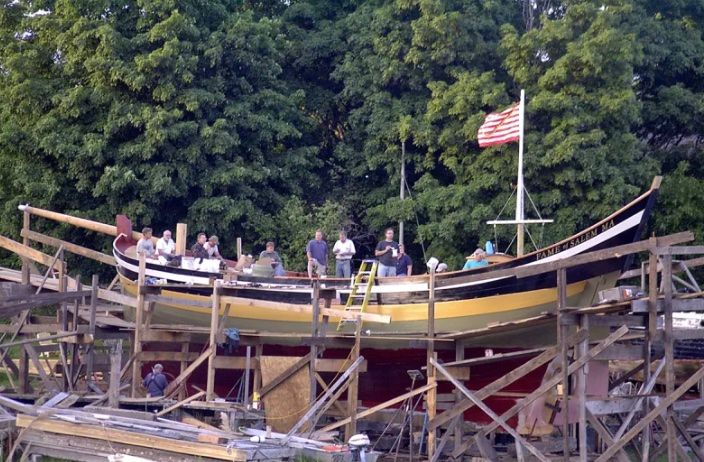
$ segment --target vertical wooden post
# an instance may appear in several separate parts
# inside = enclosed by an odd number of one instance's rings
[[[463,427],[464,417],[460,415],[460,422],[455,426],[454,445],[456,451],[462,445],[463,431]],[[461,340],[455,340],[455,360],[460,361],[465,359],[465,343]],[[455,392],[455,404],[459,403],[463,398],[461,391],[457,390]]]
[[[652,361],[651,354],[652,344],[657,338],[657,310],[658,288],[658,275],[657,266],[658,262],[657,247],[657,238],[653,236],[649,239],[650,249],[648,264],[648,328],[644,344],[644,384],[650,380],[651,374],[650,366]],[[649,458],[652,435],[650,426],[646,426],[642,433],[642,453],[644,460],[648,460]],[[643,404],[644,408],[644,415],[650,411],[650,400],[644,400]]]
[[[346,442],[357,432],[357,417],[358,389],[359,377],[358,368],[355,367],[350,378],[350,383],[347,390],[348,400],[347,405],[348,409],[347,410],[350,418],[350,422],[346,427]],[[362,320],[358,317],[356,321],[355,342],[350,360],[354,362],[358,360],[360,356],[361,342],[361,336]]]
[[[108,394],[108,406],[112,408],[119,408],[120,383],[122,356],[122,339],[110,341],[110,378]]]
[[[99,284],[99,276],[95,274],[92,276],[91,293],[89,327],[89,333],[91,337],[91,343],[86,348],[87,355],[86,362],[86,381],[90,383],[93,381],[94,363],[94,351],[96,328],[96,314],[98,298]]]
[[[586,364],[577,371],[577,397],[579,409],[579,431],[578,435],[579,445],[579,458],[580,462],[587,462],[588,458],[587,435],[586,396],[586,388],[588,372],[588,364]],[[578,344],[578,355],[575,355],[575,359],[586,355],[589,348],[589,316],[585,314],[580,316],[580,329],[587,334],[584,340]]]
[[[181,344],[182,361],[181,359],[180,363],[180,367],[179,374],[183,374],[187,367],[188,367],[188,363],[187,358],[190,351],[190,342],[186,341]],[[187,399],[187,392],[186,387],[182,387],[179,393],[179,400]]]
[[[435,316],[435,268],[430,268],[429,283],[429,289],[427,329],[426,365],[427,369],[427,385],[435,384],[436,378],[435,366],[431,363],[435,356],[434,344],[435,330],[434,320]],[[426,404],[428,420],[431,421],[435,418],[437,397],[436,388],[432,387],[426,392]],[[432,460],[434,455],[436,441],[436,433],[435,429],[428,430],[427,451],[428,460]]]
[[[139,259],[139,266],[137,284],[137,301],[135,311],[135,327],[133,339],[133,352],[134,358],[132,368],[131,396],[136,397],[141,381],[141,363],[142,341],[144,310],[144,294],[143,287],[145,282],[146,260],[144,254],[140,254]]]
[[[236,240],[236,248],[238,262],[242,255],[242,239],[241,237],[237,237]]]
[[[258,343],[255,347],[256,368],[254,368],[253,381],[253,393],[259,394],[261,387],[262,383],[261,376],[261,358],[263,354],[263,345]]]
[[[214,391],[215,373],[215,369],[214,365],[217,352],[216,337],[219,327],[219,315],[221,288],[222,280],[216,280],[213,287],[211,314],[209,346],[211,347],[211,352],[208,361],[206,394],[206,401],[212,401],[215,396]]]
[[[30,229],[30,213],[26,209],[23,213],[23,238],[22,242],[24,246],[29,246],[30,242],[28,237]],[[29,260],[22,258],[22,284],[26,285],[30,284],[31,273],[30,272]]]
[[[563,418],[563,454],[564,460],[568,461],[570,456],[569,441],[569,381],[568,364],[569,360],[568,356],[567,329],[563,318],[567,305],[567,277],[565,268],[561,268],[557,270],[557,285],[558,299],[557,316],[558,340],[561,351],[561,368],[563,377],[562,382],[562,398],[561,407]]]
[[[311,359],[309,367],[310,404],[315,403],[317,396],[316,364],[316,360],[318,355],[318,347],[316,343],[319,331],[320,297],[320,287],[319,280],[315,279],[313,281],[312,304],[312,313],[311,332],[312,340],[310,348],[310,355]]]
[[[247,344],[246,351],[246,358],[244,374],[244,392],[243,396],[244,400],[243,404],[245,409],[250,409],[250,381],[251,359],[251,346]]]
[[[664,342],[666,369],[666,396],[670,396],[674,392],[675,388],[674,353],[673,324],[672,299],[672,257],[669,253],[662,256],[662,281],[664,289],[664,325],[665,329]],[[674,416],[674,411],[671,404],[667,409],[666,425],[668,441],[668,461],[677,461],[677,454],[676,449],[677,439],[676,429],[672,420]]]
[[[185,255],[186,250],[187,246],[187,225],[184,223],[177,223],[176,231],[175,248],[175,255],[179,255],[181,256]]]

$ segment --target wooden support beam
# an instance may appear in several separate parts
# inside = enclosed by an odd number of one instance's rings
[[[110,346],[110,373],[108,395],[108,406],[112,408],[118,408],[119,406],[120,385],[121,373],[122,351],[123,347],[122,340],[111,340],[113,341],[108,341]]]
[[[536,369],[553,360],[558,353],[558,347],[548,347],[543,353],[482,388],[475,393],[479,399],[483,400],[495,394],[502,389]],[[429,427],[433,428],[437,428],[447,423],[457,416],[462,414],[474,405],[471,401],[465,399],[453,408],[440,414],[434,419],[429,422]],[[586,333],[581,332],[571,336],[567,341],[569,345],[572,346],[585,338]]]
[[[169,396],[194,372],[197,367],[198,367],[209,359],[213,348],[209,346],[197,359],[190,364],[186,370],[177,377],[170,383],[165,391],[165,396]]]
[[[614,440],[612,435],[609,431],[601,422],[601,421],[587,409],[586,412],[587,419],[594,430],[604,442],[608,445],[614,445]],[[621,449],[616,456],[617,460],[620,462],[630,462],[630,459],[625,451],[626,450]]]
[[[290,377],[311,362],[312,355],[309,353],[300,359],[299,360],[261,388],[259,392],[260,394],[260,398],[262,398],[267,394],[287,380]]]
[[[622,326],[589,350],[586,354],[574,361],[568,368],[568,374],[572,374],[586,364],[607,347],[617,341],[627,333],[629,328]],[[559,374],[544,382],[538,389],[537,389],[523,399],[501,415],[502,420],[507,421],[521,410],[543,395],[549,390],[555,387],[564,378]],[[492,422],[481,430],[487,435],[498,428],[498,423]],[[463,444],[459,451],[453,452],[453,457],[459,457],[469,446],[469,444]]]
[[[219,329],[219,314],[221,294],[221,287],[222,281],[216,279],[211,297],[211,314],[210,325],[209,346],[210,354],[208,360],[206,391],[206,401],[210,401],[214,399],[215,371],[214,362],[217,355],[217,345],[216,340]]]
[[[435,267],[430,267],[429,284],[428,314],[427,319],[427,336],[430,341],[426,344],[426,367],[427,385],[431,385],[437,383],[437,375],[435,365],[437,358],[434,341],[435,335],[435,294],[436,276]],[[428,420],[431,421],[437,416],[437,387],[430,387],[426,394],[426,409]],[[427,437],[427,455],[430,460],[434,458],[436,446],[436,428],[429,426]]]
[[[16,254],[22,258],[36,262],[48,267],[52,267],[56,270],[59,271],[62,264],[54,260],[52,256],[46,254],[30,247],[3,236],[0,236],[0,247]],[[26,283],[29,284],[29,279]]]
[[[351,375],[347,395],[347,414],[351,420],[346,427],[345,435],[347,441],[348,440],[357,433],[358,390],[359,378],[359,371],[356,367]],[[364,359],[360,356],[361,346],[361,336],[362,322],[361,318],[358,318],[355,326],[355,342],[349,359],[357,361],[361,358]]]
[[[32,241],[58,248],[62,246],[67,251],[111,266],[115,266],[116,262],[113,256],[78,245],[40,233],[32,231],[26,231],[23,229],[20,234]]]
[[[169,413],[193,401],[197,400],[206,395],[206,391],[199,391],[193,395],[174,404],[156,413],[156,417],[160,417]]]
[[[256,306],[281,311],[309,314],[312,315],[313,311],[312,305],[303,305],[250,299],[246,298],[230,296],[221,296],[221,303],[229,303],[236,306]],[[391,320],[390,316],[371,313],[361,313],[353,311],[348,311],[341,309],[337,309],[321,307],[320,314],[336,319],[345,319],[354,320],[361,315],[362,321],[367,322],[389,324]]]
[[[421,387],[393,398],[370,408],[360,411],[357,415],[357,419],[359,420],[370,415],[404,401],[409,398],[425,392],[432,387],[437,387],[436,383],[431,385],[425,385]],[[343,426],[349,423],[351,419],[348,417],[337,422],[328,425],[320,430],[320,432],[327,432]]]
[[[587,423],[586,410],[587,366],[587,365],[577,371],[577,396],[579,417],[578,430],[578,435],[579,457],[580,462],[587,462],[588,458]],[[584,332],[588,335],[576,348],[576,357],[582,356],[588,351],[589,339],[588,337],[590,325],[590,318],[587,314],[580,317],[580,323],[579,330]],[[565,417],[569,416],[566,408]]]
[[[674,416],[671,416],[672,423],[685,440],[699,462],[704,462],[704,454],[682,423]]]
[[[352,364],[338,379],[334,381],[317,401],[311,405],[309,409],[289,431],[286,436],[286,440],[293,436],[298,431],[309,421],[344,382],[353,374],[355,370],[364,360],[364,358],[360,356]]]
[[[666,383],[666,395],[670,395],[675,389],[674,350],[673,325],[672,294],[672,258],[671,254],[666,254],[662,256],[663,271],[662,274],[664,290],[664,344],[665,356],[664,360],[666,365],[665,373]],[[668,405],[666,415],[666,430],[668,438],[668,460],[672,461],[676,460],[676,429],[673,423],[674,413],[673,407]]]
[[[702,378],[704,378],[704,367],[702,367],[690,377],[671,394],[667,395],[655,408],[637,422],[623,437],[608,448],[597,460],[597,462],[605,462],[643,430],[647,426],[683,395]]]
[[[549,462],[547,458],[534,446],[520,436],[513,427],[509,425],[499,416],[493,411],[480,399],[471,392],[460,382],[453,377],[443,366],[438,363],[436,359],[432,358],[431,363],[437,371],[444,375],[465,397],[471,401],[515,439],[517,445],[519,444],[527,449],[539,460],[543,462]],[[478,440],[485,437],[485,433],[480,430],[475,437]]]
[[[141,381],[141,362],[139,356],[142,350],[142,334],[144,330],[144,295],[141,290],[138,290],[137,300],[135,314],[135,327],[133,335],[133,355],[134,359],[132,367],[131,397],[136,397]],[[139,262],[137,286],[142,287],[145,281],[146,261],[144,254],[139,255]]]

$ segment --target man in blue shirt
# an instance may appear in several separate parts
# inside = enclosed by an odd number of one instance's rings
[[[323,238],[322,230],[318,229],[315,233],[315,239],[309,241],[306,248],[306,251],[308,259],[308,263],[307,268],[309,277],[313,278],[313,271],[315,270],[319,277],[326,274],[326,270],[328,255],[328,247],[327,243]]]
[[[412,266],[413,264],[411,259],[405,252],[405,247],[403,244],[399,244],[399,252],[398,261],[396,267],[396,277],[402,277],[411,276],[412,272]]]
[[[477,248],[471,257],[468,258],[463,268],[463,270],[478,268],[488,266],[488,262],[486,258],[486,254],[481,248]]]
[[[159,397],[164,396],[164,393],[168,385],[168,381],[166,377],[163,373],[163,366],[160,364],[156,364],[151,371],[144,379],[143,384],[147,391],[149,397]]]

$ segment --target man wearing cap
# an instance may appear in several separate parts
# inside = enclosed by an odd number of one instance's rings
[[[215,235],[211,235],[207,242],[204,245],[204,247],[208,253],[209,258],[216,258],[220,260],[224,260],[224,258],[220,255],[218,247],[218,237]]]
[[[275,243],[271,241],[266,243],[266,249],[260,253],[259,259],[267,258],[271,260],[274,271],[274,276],[284,276],[285,272],[280,255],[275,250]]]
[[[160,364],[156,364],[150,373],[143,379],[143,385],[147,390],[149,397],[159,397],[164,396],[164,393],[168,385],[168,381],[163,371],[163,366]]]

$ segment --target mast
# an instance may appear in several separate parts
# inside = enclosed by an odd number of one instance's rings
[[[402,202],[405,198],[405,139],[401,141],[401,162],[400,185],[400,198]],[[404,244],[404,223],[401,219],[399,222],[399,235],[398,239],[400,245]]]
[[[525,92],[522,88],[520,93],[519,116],[519,144],[517,180],[516,203],[515,219],[517,223],[517,257],[521,257],[524,253],[525,231],[524,214],[525,209],[524,204],[524,187],[523,166],[524,134]]]
[[[522,88],[520,92],[519,113],[519,147],[517,171],[516,207],[514,220],[497,220],[486,221],[490,225],[516,225],[516,256],[521,258],[525,253],[525,224],[544,224],[554,222],[550,219],[543,219],[533,203],[533,208],[539,219],[525,219],[525,197],[527,193],[524,183],[523,167],[524,157],[524,137],[525,103],[525,92]]]

